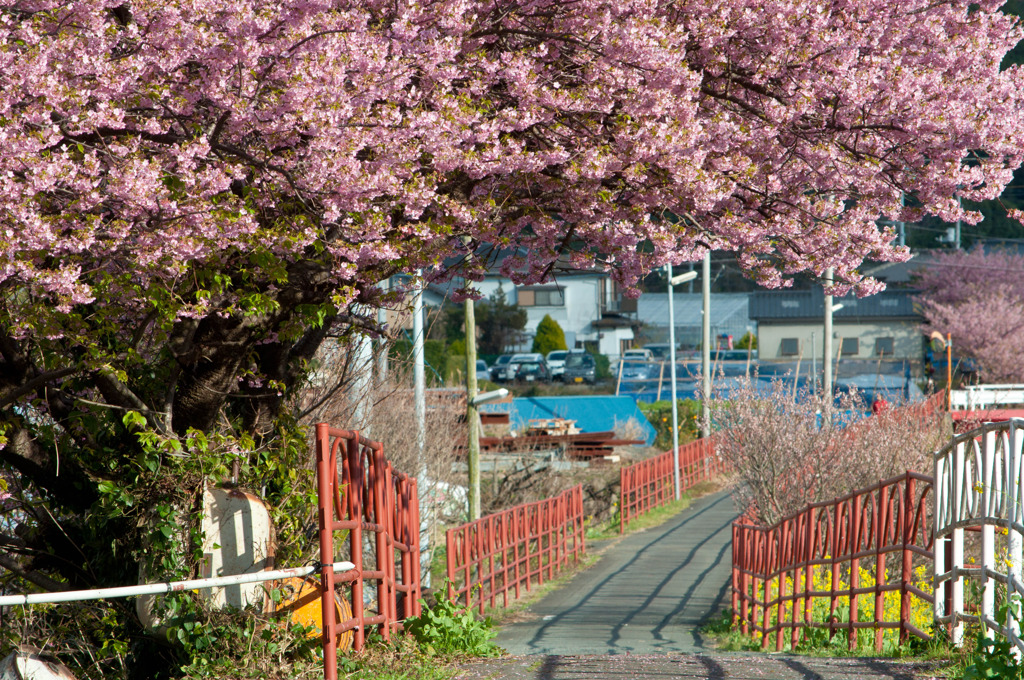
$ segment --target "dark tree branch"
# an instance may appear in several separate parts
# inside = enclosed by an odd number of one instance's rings
[[[62,504],[74,509],[83,511],[89,508],[96,499],[96,492],[87,475],[80,466],[72,452],[61,458],[59,452],[50,450],[41,445],[29,431],[9,421],[8,440],[7,444],[0,452],[0,459],[28,478],[41,490],[48,491],[58,498]]]
[[[24,569],[14,560],[0,552],[0,566],[10,571],[19,577],[24,579],[50,592],[57,592],[70,590],[68,587],[34,571],[29,571]]]
[[[45,385],[50,382],[64,378],[79,372],[79,367],[69,367],[62,369],[43,373],[29,380],[20,386],[5,394],[0,399],[0,408],[5,408],[21,397],[26,395]]]
[[[103,367],[95,373],[95,383],[101,393],[108,402],[119,407],[140,412],[146,419],[150,426],[161,432],[166,432],[164,424],[153,410],[129,388],[118,379],[113,370],[108,367]]]

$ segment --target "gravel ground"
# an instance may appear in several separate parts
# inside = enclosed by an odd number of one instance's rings
[[[711,654],[544,656],[517,656],[491,660],[482,660],[466,663],[457,677],[461,680],[664,680],[670,679],[775,680],[920,680],[945,677],[934,664],[922,662],[910,663],[881,659],[844,659],[765,655],[719,653]]]

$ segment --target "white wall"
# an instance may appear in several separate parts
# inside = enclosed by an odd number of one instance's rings
[[[841,338],[859,338],[859,352],[855,355],[842,354],[845,359],[878,359],[875,353],[875,339],[881,337],[894,337],[894,354],[884,359],[899,359],[920,360],[922,355],[922,337],[918,322],[908,320],[904,321],[857,323],[844,323],[833,320],[833,354],[839,353]],[[820,358],[823,350],[824,329],[822,323],[812,323],[778,325],[762,322],[758,329],[758,351],[760,359],[784,359],[795,360],[797,356],[785,356],[780,354],[782,338],[799,338],[803,357],[807,361],[812,355],[812,336],[813,332],[814,353]]]
[[[597,340],[597,336],[590,324],[600,318],[599,291],[599,279],[595,277],[567,277],[555,283],[545,284],[545,287],[556,285],[562,289],[564,304],[560,306],[534,306],[522,307],[527,313],[526,333],[532,337],[538,325],[545,315],[550,315],[561,327],[566,334],[568,342],[571,334],[574,342],[578,340]],[[496,293],[500,284],[508,302],[518,304],[517,288],[507,279],[495,279],[489,278],[484,281],[474,284],[486,299]]]
[[[613,361],[618,358],[621,352],[621,341],[630,341],[634,339],[634,335],[631,328],[606,328],[600,330],[599,353],[609,356]]]

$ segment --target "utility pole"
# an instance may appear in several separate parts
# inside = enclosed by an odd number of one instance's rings
[[[416,444],[417,448],[416,473],[420,489],[427,488],[425,404],[425,380],[424,333],[422,295],[423,289],[422,270],[416,270],[417,287],[413,300],[413,352],[414,374],[414,416],[416,423]],[[429,531],[425,531],[422,524],[417,529],[420,533],[421,551],[420,568],[422,584],[430,588],[431,535]]]
[[[475,401],[478,393],[478,387],[476,367],[476,342],[475,309],[474,300],[468,296],[465,301],[465,339],[467,366],[466,378],[467,384],[467,422],[468,438],[467,457],[469,484],[468,492],[469,512],[469,520],[473,521],[480,518],[481,511],[480,494],[480,477],[479,412]]]
[[[377,371],[378,383],[382,383],[386,379],[388,371],[388,354],[387,339],[383,331],[387,323],[387,311],[382,304],[378,309],[378,325],[381,330],[378,341]],[[390,291],[390,278],[383,282],[382,286],[386,291]]]
[[[897,222],[898,228],[898,245],[901,247],[905,246],[905,223],[901,220]],[[907,204],[905,203],[906,197],[905,192],[901,192],[901,207],[903,207]]]
[[[815,333],[812,331],[810,335],[811,345],[811,356],[812,360],[811,379],[811,386],[810,390],[812,396],[817,393],[817,379],[816,356],[816,352]]]
[[[961,249],[961,220],[958,218],[956,225],[954,240],[954,247],[957,251]],[[962,207],[962,200],[958,195],[958,207]]]
[[[414,370],[414,416],[416,421],[418,466],[421,470],[425,469],[425,383],[423,310],[422,299],[423,286],[422,281],[422,270],[416,270],[417,288],[413,302],[413,348]]]

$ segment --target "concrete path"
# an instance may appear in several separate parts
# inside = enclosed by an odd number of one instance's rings
[[[697,499],[690,508],[659,527],[627,536],[609,548],[596,565],[576,575],[570,583],[529,607],[523,621],[503,624],[496,642],[514,655],[644,654],[699,651],[705,647],[697,628],[729,605],[731,572],[731,524],[737,513],[727,490]]]
[[[514,656],[468,661],[459,667],[458,680],[921,680],[942,676],[934,663],[907,663],[876,659],[834,659],[746,653],[722,653],[706,649],[698,627],[729,605],[731,570],[731,523],[737,514],[727,490],[697,500],[686,511],[657,528],[628,536],[607,547],[599,562],[527,609],[517,622],[504,623],[496,641]]]

